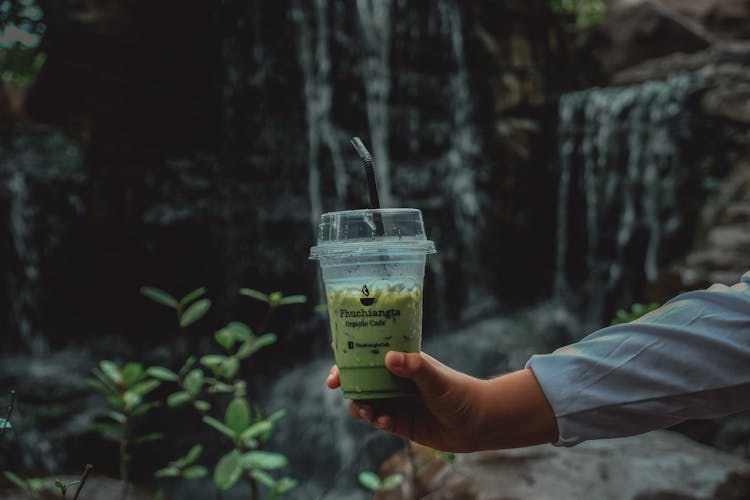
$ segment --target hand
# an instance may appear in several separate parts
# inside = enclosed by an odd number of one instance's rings
[[[553,412],[530,369],[522,370],[491,380],[480,380],[449,368],[425,353],[388,352],[385,359],[386,368],[395,375],[413,380],[418,388],[420,398],[404,398],[388,400],[350,401],[350,413],[359,420],[369,421],[377,428],[443,451],[462,452],[523,446],[557,441],[557,425]],[[340,386],[338,367],[332,366],[327,381],[328,388],[334,389]]]
[[[386,367],[395,375],[414,380],[419,390],[420,398],[401,398],[389,400],[351,400],[349,406],[351,414],[357,419],[372,422],[375,427],[428,446],[445,451],[463,452],[475,449],[476,416],[478,412],[475,395],[482,381],[451,369],[424,353],[410,353],[388,352],[385,359]],[[332,389],[340,386],[338,369],[334,364],[326,384]]]

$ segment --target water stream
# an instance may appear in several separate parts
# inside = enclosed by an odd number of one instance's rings
[[[664,80],[617,88],[593,89],[561,96],[559,107],[559,159],[560,171],[555,289],[558,296],[566,296],[578,291],[585,297],[587,316],[593,323],[601,322],[608,302],[614,299],[625,305],[632,301],[640,284],[654,282],[665,259],[664,246],[693,222],[686,217],[687,196],[685,186],[695,183],[697,172],[690,159],[681,155],[682,145],[693,138],[695,118],[688,110],[687,101],[706,85],[703,78],[683,73]]]

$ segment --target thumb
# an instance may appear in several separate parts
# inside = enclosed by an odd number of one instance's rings
[[[423,353],[404,353],[391,351],[386,354],[385,363],[388,370],[396,376],[413,380],[417,386],[423,399],[433,399],[439,397],[449,390],[450,382],[446,367],[431,357]]]

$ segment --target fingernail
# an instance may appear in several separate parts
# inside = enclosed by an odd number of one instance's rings
[[[399,352],[392,351],[388,353],[388,355],[391,360],[391,364],[393,367],[400,368],[404,366],[404,356],[403,354]]]

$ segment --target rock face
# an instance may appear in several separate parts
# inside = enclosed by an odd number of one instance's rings
[[[376,494],[377,500],[392,500],[413,498],[479,500],[577,500],[587,498],[598,498],[612,500],[668,500],[741,499],[750,497],[750,487],[746,479],[750,473],[750,462],[696,443],[679,434],[668,431],[656,431],[644,435],[620,439],[589,442],[567,449],[544,445],[515,450],[490,451],[456,456],[454,462],[426,448],[415,447],[413,451],[414,461],[410,462],[406,452],[401,452],[383,464],[382,477],[398,472],[407,478],[397,490]],[[411,463],[417,465],[417,495],[413,495],[415,481],[410,480]]]
[[[602,61],[607,71],[616,71],[649,59],[677,52],[689,53],[704,49],[715,43],[750,39],[750,25],[747,21],[750,16],[750,5],[743,0],[608,0],[607,5],[607,15],[603,29],[609,42],[603,52]]]

